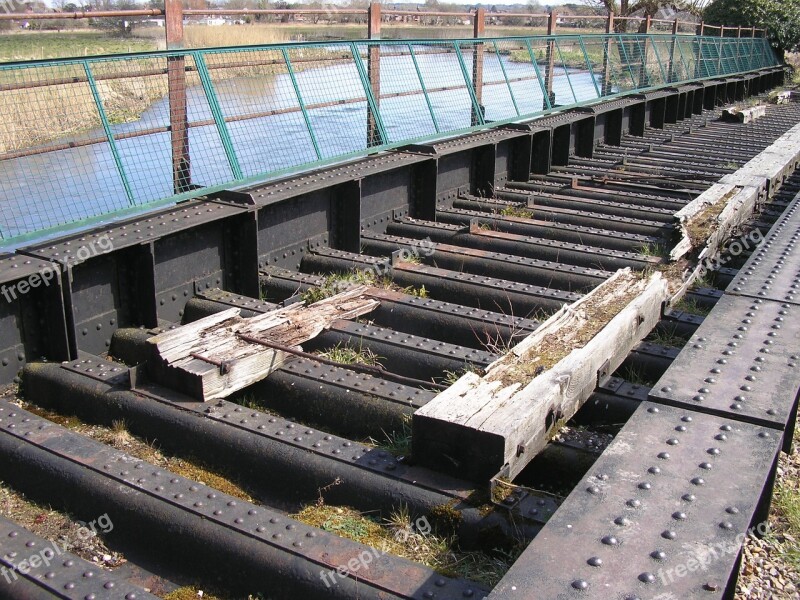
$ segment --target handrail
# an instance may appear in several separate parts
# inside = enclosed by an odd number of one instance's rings
[[[17,241],[42,235],[46,231],[127,213],[133,208],[158,206],[354,157],[536,117],[556,111],[668,85],[736,74],[779,64],[766,39],[660,34],[601,33],[504,37],[292,43],[189,50],[178,49],[130,54],[0,64],[0,104],[5,108],[0,135],[0,239]]]

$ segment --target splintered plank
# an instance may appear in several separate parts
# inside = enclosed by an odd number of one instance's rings
[[[359,286],[310,305],[296,304],[249,318],[242,318],[237,308],[226,310],[181,327],[163,333],[148,340],[149,348],[148,372],[158,381],[201,400],[209,400],[226,397],[232,393],[266,377],[284,363],[291,354],[280,348],[299,349],[301,344],[315,337],[336,320],[356,318],[372,311],[379,305],[379,301],[367,296],[368,287]]]
[[[675,215],[678,222],[682,237],[670,253],[670,257],[673,261],[678,260],[691,252],[697,253],[697,259],[701,260],[713,257],[722,243],[728,239],[735,228],[740,226],[751,217],[756,207],[760,190],[754,186],[738,186],[720,183],[713,185]]]
[[[533,333],[490,366],[482,376],[469,372],[413,415],[413,432],[414,459],[432,468],[484,481],[499,473],[513,477],[544,447],[551,435],[573,415],[594,390],[599,380],[616,370],[636,343],[645,337],[660,319],[662,305],[669,295],[667,282],[658,271],[645,278],[624,268],[576,303],[562,308]]]

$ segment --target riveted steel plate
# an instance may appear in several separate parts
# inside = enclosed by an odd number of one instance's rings
[[[263,437],[275,442],[303,450],[322,458],[332,461],[332,471],[336,472],[335,463],[348,464],[379,474],[384,477],[399,480],[446,495],[461,501],[467,501],[473,490],[464,488],[463,481],[420,467],[408,465],[403,459],[383,450],[305,426],[294,421],[261,411],[250,409],[228,401],[220,400],[210,406],[149,382],[136,386],[135,392],[151,400],[172,406],[177,410],[191,411],[201,416],[226,425],[247,431],[255,437]],[[350,382],[355,389],[369,390],[372,386],[357,378],[356,373],[344,370],[341,384]]]
[[[204,521],[251,538],[275,549],[298,556],[323,569],[333,569],[345,564],[367,547],[286,517],[280,513],[230,496],[206,485],[183,477],[68,430],[8,403],[0,403],[0,435],[10,435],[25,443],[45,449],[58,458],[72,462],[103,476],[132,493],[146,494]],[[469,582],[438,576],[421,565],[385,553],[376,558],[376,567],[350,575],[365,583],[410,599],[479,597],[483,590]]]
[[[490,277],[482,275],[464,273],[450,270],[409,263],[404,263],[400,266],[395,268],[396,271],[402,271],[430,276],[440,280],[448,280],[472,285],[478,287],[490,288],[494,290],[504,290],[515,293],[528,295],[532,297],[550,298],[565,303],[573,303],[583,296],[578,293],[568,292],[544,287]]]
[[[394,152],[379,155],[333,167],[317,170],[305,175],[299,175],[268,183],[251,186],[237,190],[238,193],[249,195],[257,206],[261,207],[303,194],[315,191],[395,169],[415,164],[429,159],[428,157],[400,152]]]
[[[264,313],[278,308],[277,304],[267,302],[257,299],[225,291],[219,288],[211,288],[213,289],[204,290],[197,293],[197,297],[227,305],[233,307],[244,309],[258,313]]]
[[[298,285],[298,289],[302,289],[301,286],[315,286],[324,284],[324,277],[319,275],[302,273],[295,271],[275,266],[266,266],[259,269],[260,278],[267,280],[274,278],[277,279],[290,281]]]
[[[654,401],[782,429],[787,427],[800,389],[800,308],[793,305],[752,298],[725,295],[693,335],[669,368],[653,388],[650,398]]]
[[[494,590],[489,599],[506,600],[545,598],[549,600],[587,598],[608,599],[687,600],[694,598],[723,598],[730,571],[738,566],[738,536],[746,532],[768,485],[780,442],[780,435],[772,430],[711,415],[644,402]]]
[[[626,398],[642,402],[647,400],[650,389],[648,386],[632,383],[617,377],[612,377],[597,387],[598,391],[602,391],[610,393],[622,398]]]
[[[121,386],[126,386],[130,385],[129,368],[122,364],[117,364],[89,354],[81,352],[78,360],[68,361],[62,363],[62,367],[67,370],[80,374],[110,385]]]
[[[0,254],[0,284],[8,283],[28,278],[35,274],[41,275],[42,271],[51,269],[54,266],[50,262],[22,255],[8,254]]]
[[[327,365],[305,358],[300,358],[286,362],[282,369],[298,377],[311,380],[320,384],[320,386],[338,388],[348,391],[354,389],[385,401],[418,408],[430,401],[437,393],[431,391],[415,388],[369,375],[352,371],[344,368]]]
[[[387,328],[356,322],[340,320],[329,326],[327,330],[341,333],[362,340],[370,347],[369,340],[373,340],[382,346],[404,349],[421,352],[446,359],[453,359],[464,364],[475,364],[486,366],[497,359],[498,355],[478,349],[468,348],[402,332]]]
[[[482,132],[478,132],[439,142],[432,143],[419,146],[412,146],[405,148],[401,148],[401,150],[413,151],[416,147],[429,149],[438,156],[442,156],[482,146],[491,145],[507,140],[518,138],[529,134],[527,132],[504,128]]]
[[[800,241],[800,194],[798,194],[782,216],[771,229],[766,238],[754,252],[725,291],[728,293],[791,303],[800,305],[800,253],[797,248]]]
[[[123,221],[111,227],[99,228],[54,242],[29,246],[21,250],[28,254],[61,263],[66,266],[82,262],[87,258],[80,255],[88,249],[90,256],[150,242],[173,234],[177,232],[192,229],[202,224],[246,213],[245,208],[197,200],[183,203],[169,209],[153,212],[143,216]]]
[[[114,572],[103,569],[65,550],[63,544],[52,542],[36,535],[4,517],[0,518],[0,562],[6,569],[7,590],[13,590],[18,579],[36,582],[36,586],[58,598],[73,600],[84,600],[88,598],[108,598],[112,593],[114,598],[129,600],[156,600],[157,597],[117,576]],[[21,583],[15,588],[21,597],[25,597],[25,589]],[[28,566],[22,566],[22,570],[17,569],[22,561],[26,561]],[[34,562],[40,566],[31,568],[31,560],[34,556]]]
[[[427,298],[423,298],[393,291],[382,290],[370,294],[382,302],[411,307],[418,311],[430,312],[445,315],[452,315],[464,317],[477,324],[495,327],[502,326],[511,328],[514,332],[525,333],[531,333],[537,329],[540,323],[534,320],[452,303]]]

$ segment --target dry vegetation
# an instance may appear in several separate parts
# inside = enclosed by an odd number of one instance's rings
[[[415,529],[408,511],[401,509],[394,513],[384,523],[376,516],[359,512],[349,507],[330,506],[321,501],[308,506],[292,517],[302,522],[340,536],[369,546],[383,552],[388,552],[424,565],[445,576],[466,578],[489,587],[495,586],[525,547],[521,543],[510,550],[493,549],[489,553],[459,550],[455,538],[440,535],[433,531],[427,533]]]
[[[748,537],[743,549],[743,560],[736,592],[736,600],[770,599],[775,600],[796,600],[800,595],[800,453],[797,448],[800,443],[800,422],[795,429],[793,449],[790,455],[780,454],[773,501],[769,517],[770,532],[763,538]]]
[[[123,421],[115,421],[112,427],[88,424],[73,416],[65,416],[31,404],[19,401],[22,408],[87,437],[182,476],[214,488],[224,493],[249,502],[254,502],[253,497],[239,484],[211,469],[200,461],[176,457],[162,452],[155,441],[150,442],[131,435]]]
[[[641,289],[631,285],[630,277],[640,279],[639,273],[620,280],[617,293],[607,293],[598,298],[591,298],[580,307],[581,315],[579,326],[562,327],[547,336],[535,347],[521,356],[517,356],[512,353],[507,355],[501,362],[512,363],[506,368],[497,370],[495,375],[489,375],[489,380],[499,379],[505,386],[522,381],[527,382],[552,367],[576,349],[583,347],[597,335],[612,319],[641,293]]]
[[[700,249],[704,247],[708,240],[711,234],[717,227],[717,219],[727,206],[729,199],[737,193],[733,191],[714,203],[708,206],[690,218],[684,226],[687,232],[693,248]]]

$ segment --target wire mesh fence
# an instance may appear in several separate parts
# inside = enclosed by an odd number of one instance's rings
[[[589,34],[468,39],[330,42],[149,53],[0,65],[0,238],[3,244],[14,243],[51,231],[108,218],[367,153],[536,116],[622,94],[664,85],[745,72],[779,64],[766,39],[638,34]]]

